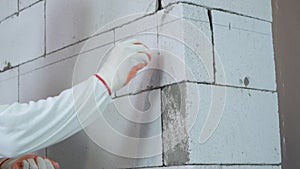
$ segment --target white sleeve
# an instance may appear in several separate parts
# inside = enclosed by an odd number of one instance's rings
[[[30,102],[26,104],[15,103],[11,105],[0,106],[0,156],[9,157],[13,157],[25,154],[43,148],[47,147],[63,140],[71,136],[82,129],[85,126],[91,123],[95,115],[104,111],[111,99],[103,83],[93,76],[87,80],[77,85],[70,89],[63,91],[60,95],[35,102]]]

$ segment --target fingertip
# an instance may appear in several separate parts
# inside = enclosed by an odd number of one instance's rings
[[[28,158],[30,159],[27,159],[27,161],[32,169],[38,169],[38,167],[35,161],[36,160],[32,158]]]
[[[150,54],[146,52],[139,52],[137,53],[145,54],[147,57],[150,62],[152,58],[151,54]]]
[[[56,169],[60,169],[60,167],[58,163],[51,160],[52,161],[50,161],[55,168]]]
[[[60,169],[60,168],[59,164],[49,159],[45,159],[45,162],[48,169]]]
[[[44,159],[40,157],[37,157],[37,163],[38,167],[42,169],[47,168],[46,164]]]
[[[137,72],[143,68],[148,64],[146,63],[142,63],[140,64],[139,64],[133,67],[130,71],[127,77],[127,79],[125,83],[126,85],[136,76]]]
[[[49,161],[51,160],[45,159],[45,163],[47,167],[47,169],[55,169],[51,162]]]
[[[28,166],[30,164],[28,164],[26,160],[21,161],[23,162],[18,161],[20,162],[16,162],[12,164],[11,169],[23,169],[24,163],[27,163]],[[25,161],[25,162],[24,162],[24,161]],[[25,164],[25,165],[26,165],[26,164]]]
[[[135,45],[144,45],[140,42],[136,42],[132,43]]]
[[[25,160],[24,159],[22,163],[23,165],[23,169],[29,169],[29,163]]]
[[[151,54],[147,53],[146,54],[147,56],[149,61],[151,61],[152,57]]]
[[[145,64],[140,64],[137,68],[138,71],[142,69],[146,66],[147,66],[147,63],[143,63]]]

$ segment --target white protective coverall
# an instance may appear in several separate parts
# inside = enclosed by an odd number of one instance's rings
[[[95,107],[92,102],[85,102],[80,109],[85,111],[90,114],[98,113],[98,108],[104,110],[111,97],[109,95],[105,86],[94,76],[87,80],[73,88],[64,91],[58,96],[35,102],[30,102],[25,104],[15,103],[8,106],[1,106],[0,115],[0,155],[6,157],[12,157],[21,155],[47,147],[63,140],[71,136],[83,128],[77,118],[78,109],[76,109],[76,105],[74,105],[75,99],[73,95],[73,90],[82,91],[82,97],[92,101],[92,98],[86,98],[86,93],[90,93],[94,89],[97,94],[87,96],[95,99],[98,107]]]
[[[119,43],[115,46],[107,59],[96,75],[92,76],[87,80],[77,85],[70,89],[64,91],[59,95],[55,97],[50,97],[45,100],[40,100],[36,102],[22,103],[16,103],[9,105],[0,105],[0,157],[13,157],[26,154],[49,146],[59,142],[71,136],[82,129],[82,121],[79,122],[78,115],[83,115],[85,125],[89,124],[88,119],[96,113],[105,109],[111,99],[110,94],[125,86],[136,74],[141,69],[146,66],[151,59],[149,52],[149,48],[136,40],[130,40]]]

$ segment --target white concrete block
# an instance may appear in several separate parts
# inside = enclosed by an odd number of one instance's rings
[[[135,35],[140,34],[149,34],[149,36],[157,37],[157,15],[151,15],[146,17],[145,17],[116,29],[115,32],[115,41],[118,41],[123,39],[134,38]],[[131,15],[133,16],[129,16],[128,19],[125,16],[124,19],[127,20],[131,20],[134,18],[136,18],[140,16]]]
[[[281,163],[281,156],[279,122],[277,93],[265,92],[243,89],[215,86],[188,84],[188,93],[187,110],[189,125],[189,141],[190,159],[188,163],[193,164],[211,163],[216,164],[277,164]],[[201,144],[200,134],[202,133],[207,136]],[[209,124],[209,128],[204,128],[205,124]],[[193,108],[192,105],[198,105],[197,109]],[[225,110],[221,112],[223,105]]]
[[[53,51],[69,44],[76,42],[92,35],[100,32],[105,30],[103,29],[109,29],[105,25],[110,23],[117,19],[125,16],[134,14],[141,13],[145,14],[154,11],[155,0],[145,0],[131,1],[115,0],[109,1],[87,0],[89,1],[78,0],[72,1],[72,3],[66,0],[52,0],[47,2],[47,12],[46,16],[47,24],[47,52]],[[118,25],[119,26],[123,23],[120,21]],[[107,28],[102,28],[105,26]]]
[[[195,3],[193,4],[202,5],[211,8],[226,10],[232,12],[249,16],[269,21],[272,21],[272,9],[271,0],[224,0],[220,1],[216,0],[186,0],[183,2]],[[163,6],[166,6],[171,3],[178,2],[178,0],[163,0]]]
[[[182,10],[182,14],[181,19],[177,20],[164,24],[165,20],[172,20],[164,18],[175,18],[171,15],[163,16],[159,22],[164,23],[159,25],[158,31],[159,35],[159,49],[172,53],[176,56],[177,60],[181,60],[184,68],[182,71],[178,65],[177,70],[181,72],[186,72],[183,79],[185,80],[201,82],[213,82],[213,55],[211,37],[211,30],[209,22],[208,12],[206,9],[198,7],[194,7],[187,5],[183,5],[179,4],[174,7],[170,7],[171,12],[176,11]],[[180,72],[176,73],[175,77],[179,75],[180,76]],[[175,61],[170,61],[171,64]],[[180,79],[182,78],[175,78]]]
[[[10,69],[6,71],[2,72],[0,72],[0,82],[4,82],[17,77],[18,75],[18,71],[17,69],[19,68],[12,68],[14,69]]]
[[[117,98],[112,104],[110,104],[108,109],[103,113],[103,117],[106,123],[110,125],[110,130],[105,130],[103,126],[104,123],[95,122],[95,125],[85,131],[88,132],[82,132],[48,149],[47,153],[49,157],[59,162],[62,168],[72,168],[76,169],[89,168],[126,168],[152,166],[157,166],[162,165],[161,146],[162,145],[161,138],[160,100],[160,90],[155,90],[150,92],[146,92],[133,96]],[[107,136],[99,138],[109,140],[110,145],[106,145],[100,144],[91,132],[90,132],[93,127]],[[153,149],[159,150],[159,154],[147,154],[151,156],[145,158],[133,158],[125,155],[127,155],[131,153],[144,154]],[[134,148],[130,149],[131,145],[131,142],[127,142],[133,138],[142,138],[137,143]],[[152,137],[157,137],[156,141],[145,142],[145,140],[153,140]],[[116,140],[114,134],[118,135]]]
[[[182,10],[179,6],[178,10],[170,9],[171,10],[166,9],[165,11],[161,11],[161,15],[158,15],[158,48],[159,52],[157,64],[158,65],[158,69],[161,73],[160,72],[159,84],[162,86],[169,84],[181,82],[181,81],[185,80],[185,48],[184,41],[185,35],[184,22],[177,16],[182,14]],[[169,14],[176,10],[175,15]]]
[[[43,14],[44,10],[44,6],[42,2],[37,4],[26,10],[22,11],[18,17],[11,18],[0,24],[0,45],[2,50],[0,52],[0,70],[5,66],[5,62],[10,62],[12,66],[18,65],[19,64],[33,59],[43,55],[44,53],[44,19]]]
[[[225,84],[230,85],[261,89],[276,90],[276,85],[275,68],[273,47],[272,34],[272,25],[269,23],[253,19],[230,14],[217,11],[213,12],[214,32],[215,49],[216,59],[216,82],[223,84],[222,65],[225,73]]]
[[[178,5],[178,6],[158,12],[157,14],[142,19],[117,29],[115,33],[117,41],[126,37],[135,38],[139,40],[154,49],[158,48],[158,50],[152,50],[153,58],[149,65],[143,70],[124,88],[117,92],[117,96],[140,91],[179,82],[186,80],[204,82],[213,82],[213,60],[211,40],[211,32],[209,22],[208,13],[206,9],[202,8],[196,8],[185,5]],[[159,40],[154,32],[157,30],[151,28],[158,23]]]
[[[22,9],[27,7],[41,0],[19,0],[19,8]]]
[[[103,48],[102,47],[107,45],[111,45],[113,44],[115,40],[114,39],[114,31],[109,31],[104,33],[98,34],[87,40],[80,43],[80,44],[84,43],[84,47],[83,45],[82,48],[80,52],[81,53],[99,48]]]
[[[20,66],[20,72],[21,76],[27,74],[28,74],[37,70],[39,70],[51,65],[61,62],[68,59],[76,57],[80,52],[81,47],[82,49],[83,44],[80,44],[73,46],[59,51],[48,55],[46,57],[42,57],[30,62]]]
[[[264,165],[258,166],[252,165],[244,166],[235,165],[237,166],[228,166],[212,165],[202,165],[196,166],[198,165],[195,165],[191,166],[180,166],[164,167],[158,167],[153,169],[281,169],[281,166]]]
[[[17,68],[13,69],[0,73],[0,104],[10,104],[18,101],[18,72]]]
[[[0,3],[0,7],[2,7],[0,11],[0,24],[2,20],[11,15],[17,12],[18,1],[16,0],[1,0]]]
[[[184,39],[186,44],[185,59],[186,69],[187,75],[186,79],[190,81],[204,82],[208,82],[210,83],[214,81],[213,55],[212,34],[208,13],[206,9],[199,7],[191,6],[187,5],[183,5],[183,17],[188,24],[184,24],[185,26],[185,37]]]
[[[131,25],[125,26],[119,29],[116,29],[116,40],[122,39],[124,37],[132,36],[129,38],[134,38],[139,40],[151,48],[152,59],[148,66],[137,74],[137,75],[129,84],[119,91],[117,93],[117,97],[118,96],[130,93],[135,93],[139,91],[153,88],[165,85],[182,81],[185,79],[185,73],[184,54],[185,50],[183,45],[175,39],[164,36],[164,33],[168,33],[172,35],[179,34],[184,40],[183,31],[183,27],[182,22],[174,22],[173,17],[164,17],[163,14],[157,14],[151,18],[147,18]],[[163,34],[159,36],[159,41],[157,38],[156,30],[147,30],[148,27],[151,26],[155,19],[162,23],[158,30],[158,31]],[[145,25],[139,28],[134,28],[139,25]],[[174,31],[174,27],[176,27],[178,31]],[[167,24],[164,24],[167,20]]]
[[[207,39],[211,40],[211,31],[209,18],[208,14],[208,10],[204,8],[190,5],[182,4],[182,8],[183,18],[189,21],[196,27],[201,31],[203,32],[203,34],[207,36]],[[176,7],[173,9],[176,10]]]

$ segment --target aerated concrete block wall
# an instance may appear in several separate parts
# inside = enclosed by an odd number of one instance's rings
[[[126,141],[127,137],[141,139],[135,147],[140,153],[156,151],[142,157],[124,156],[97,144],[86,131],[82,131],[68,139],[51,147],[35,152],[58,161],[62,169],[139,168],[176,168],[180,169],[195,168],[215,169],[219,168],[230,169],[281,169],[281,154],[279,128],[278,106],[272,36],[272,23],[271,0],[188,0],[184,1],[170,0],[133,0],[129,1],[117,0],[104,1],[94,0],[1,0],[0,8],[0,104],[9,104],[17,101],[22,102],[34,101],[58,95],[62,91],[84,80],[97,71],[99,64],[113,46],[120,41],[131,38],[138,39],[152,49],[153,58],[147,68],[141,72],[127,86],[113,94],[113,102],[102,115],[112,127],[113,131],[98,130],[106,133],[110,140],[110,132],[115,131],[123,137],[119,140],[112,140],[113,146],[128,152],[134,151],[126,149],[130,142]],[[144,141],[156,137],[155,141]]]

